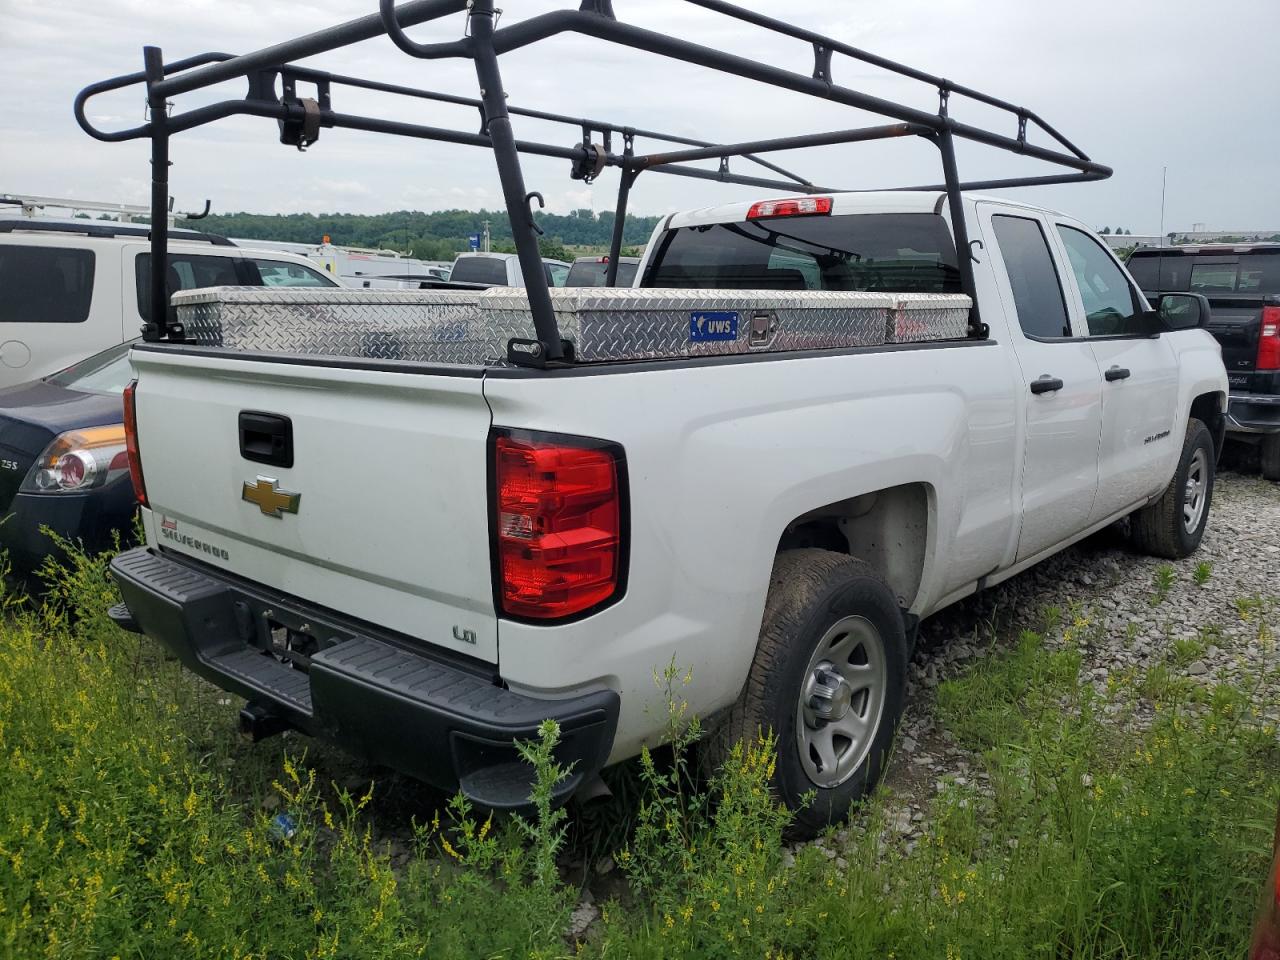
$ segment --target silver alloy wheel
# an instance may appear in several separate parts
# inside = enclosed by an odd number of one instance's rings
[[[873,624],[862,616],[849,616],[832,625],[817,644],[802,679],[796,718],[797,748],[806,774],[817,787],[830,788],[841,785],[862,765],[878,732],[883,712],[887,682],[886,657],[882,636]]]
[[[1187,533],[1194,534],[1200,524],[1206,505],[1206,497],[1209,479],[1207,458],[1203,447],[1198,447],[1195,452],[1188,469],[1184,496],[1183,513],[1183,523]]]

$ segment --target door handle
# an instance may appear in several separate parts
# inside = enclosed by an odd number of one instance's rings
[[[1122,368],[1118,366],[1113,366],[1104,372],[1105,381],[1112,382],[1129,378],[1131,374],[1130,370],[1126,368]]]
[[[1032,393],[1037,395],[1057,391],[1063,389],[1064,385],[1063,381],[1059,378],[1055,378],[1045,374],[1030,383],[1030,389]]]
[[[241,411],[238,418],[240,455],[245,459],[254,462],[288,468],[294,465],[293,431],[290,418],[280,415],[251,411]]]

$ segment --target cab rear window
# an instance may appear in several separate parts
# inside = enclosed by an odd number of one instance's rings
[[[609,265],[607,260],[574,261],[571,267],[564,285],[568,287],[603,287],[607,285],[607,274]],[[639,264],[632,262],[620,261],[617,268],[616,287],[631,287]]]
[[[1208,296],[1221,295],[1263,296],[1280,294],[1280,249],[1233,254],[1216,251],[1201,253],[1134,254],[1127,263],[1131,274],[1142,290],[1150,292],[1194,292]]]
[[[456,261],[449,279],[453,282],[469,282],[505,285],[507,281],[506,259],[491,257],[466,257]]]
[[[87,319],[91,306],[95,268],[95,254],[90,250],[84,249],[0,244],[0,323],[80,323]]]
[[[1252,255],[1244,254],[1235,262],[1196,261],[1192,266],[1190,276],[1190,290],[1208,295],[1217,293],[1255,295],[1280,293],[1280,255]]]
[[[644,287],[735,289],[868,291],[961,293],[961,283],[954,243],[943,217],[932,214],[856,214],[852,215],[791,217],[676,228],[665,233],[645,274]]]

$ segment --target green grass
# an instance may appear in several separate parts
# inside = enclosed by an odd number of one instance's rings
[[[1201,561],[1196,564],[1193,573],[1193,580],[1196,585],[1205,585],[1212,575],[1212,563],[1208,561]]]
[[[1151,606],[1157,606],[1165,600],[1176,579],[1176,572],[1173,566],[1169,564],[1163,564],[1156,569],[1154,580],[1155,591],[1151,600]]]
[[[381,810],[374,792],[347,792],[326,782],[327,754],[289,755],[281,744],[240,745],[229,733],[234,705],[160,656],[149,641],[120,633],[102,614],[113,597],[100,562],[77,558],[43,611],[9,608],[0,638],[0,957],[471,958],[570,957],[1013,958],[1240,957],[1265,867],[1280,781],[1263,685],[1204,687],[1117,673],[1102,694],[1079,679],[1080,655],[1072,637],[1098,628],[1077,611],[1045,617],[1060,650],[1033,632],[938,688],[942,727],[978,757],[991,789],[950,784],[932,797],[915,847],[881,829],[893,797],[879,796],[859,810],[848,834],[785,856],[786,817],[768,792],[776,745],[768,735],[742,746],[708,782],[697,779],[689,755],[693,737],[674,665],[658,678],[669,689],[671,746],[661,758],[646,755],[629,777],[629,808],[594,831],[596,845],[608,842],[627,882],[581,944],[562,936],[578,893],[555,866],[580,827],[545,804],[556,778],[552,727],[524,752],[539,774],[541,813],[528,819],[488,819],[460,800],[416,817],[409,856],[393,862],[378,832]],[[290,840],[273,839],[264,792],[298,820]],[[1263,603],[1243,606],[1269,643]]]
[[[1208,644],[1201,635],[1189,637],[1178,637],[1173,640],[1170,649],[1170,654],[1174,663],[1179,666],[1184,667],[1201,657],[1206,651]]]
[[[1137,682],[1137,688],[1142,695],[1154,703],[1187,703],[1198,697],[1198,687],[1182,670],[1175,670],[1165,663],[1154,664]]]

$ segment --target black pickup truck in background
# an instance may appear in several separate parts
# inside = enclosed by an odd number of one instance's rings
[[[1152,303],[1162,294],[1180,292],[1204,294],[1212,307],[1212,318],[1206,329],[1220,342],[1230,385],[1227,426],[1230,438],[1259,445],[1261,473],[1269,480],[1280,480],[1280,242],[1140,248],[1131,253],[1127,268]]]

